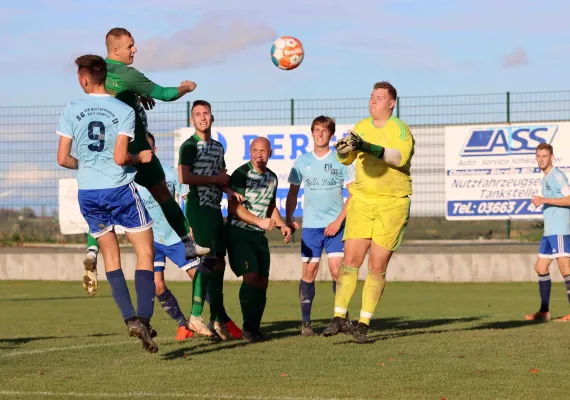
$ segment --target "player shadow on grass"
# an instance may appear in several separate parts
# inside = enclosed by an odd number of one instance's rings
[[[92,301],[92,298],[87,296],[68,296],[64,297],[60,297],[38,298],[8,298],[4,299],[0,298],[0,302],[12,302],[33,301],[41,301],[64,300],[69,300],[84,299]],[[107,298],[112,297],[111,295],[100,295],[96,298]]]
[[[44,340],[52,340],[69,339],[89,337],[100,337],[117,336],[117,333],[98,333],[94,334],[75,336],[55,336],[33,337],[7,338],[0,338],[0,349],[11,349],[15,348],[20,345],[26,344],[32,342]],[[9,346],[2,346],[6,344]]]

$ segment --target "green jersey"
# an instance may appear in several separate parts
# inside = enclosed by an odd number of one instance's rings
[[[108,92],[115,97],[133,108],[135,112],[135,138],[133,144],[138,145],[145,145],[148,128],[146,113],[140,101],[140,96],[149,97],[165,101],[171,101],[178,98],[178,88],[164,88],[154,83],[143,74],[134,68],[126,65],[124,63],[107,58],[107,75],[105,86]]]
[[[202,140],[196,133],[181,145],[179,152],[179,165],[187,166],[191,168],[193,174],[204,176],[213,176],[218,174],[220,170],[226,167],[224,156],[224,149],[221,143],[210,138],[210,143]],[[188,198],[197,197],[199,206],[204,206],[217,209],[221,209],[222,191],[219,185],[213,184],[203,186],[189,185]]]
[[[269,207],[275,204],[278,181],[277,175],[273,171],[266,169],[265,173],[261,174],[255,170],[250,161],[237,169],[232,175],[230,181],[230,186],[232,190],[246,197],[243,206],[251,213],[260,218],[268,218]],[[263,231],[263,229],[240,220],[231,214],[228,218],[228,224],[248,230]]]

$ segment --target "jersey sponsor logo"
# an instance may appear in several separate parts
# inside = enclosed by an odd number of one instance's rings
[[[325,164],[324,166],[324,170],[325,172],[329,172],[333,175],[338,175],[339,173],[339,169],[337,168],[333,168],[333,165],[331,164]]]
[[[469,136],[461,151],[461,156],[495,156],[518,155],[526,155],[535,154],[536,148],[540,143],[552,143],[558,129],[558,125],[532,125],[534,126],[511,127],[508,126],[495,128],[491,127],[482,129],[478,128],[473,130]]]

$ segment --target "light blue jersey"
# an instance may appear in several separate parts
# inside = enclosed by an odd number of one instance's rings
[[[114,162],[114,151],[118,135],[125,135],[134,140],[135,113],[133,109],[122,102],[109,95],[104,94],[98,95],[92,94],[68,104],[61,115],[56,134],[72,139],[75,144],[79,163],[77,176],[78,188],[88,190],[117,188],[128,184],[134,180],[136,170],[133,166],[121,167]]]
[[[330,150],[325,156],[318,157],[312,152],[306,153],[297,158],[288,178],[288,182],[295,185],[304,185],[303,209],[303,228],[324,228],[338,217],[344,205],[343,194],[343,185],[347,185],[354,181],[354,165],[344,166],[337,160],[334,152]]]
[[[160,206],[147,189],[137,184],[136,186],[145,207],[154,222],[153,231],[154,241],[165,246],[170,246],[182,241],[179,237],[169,224]],[[174,199],[175,193],[177,193],[182,196],[188,193],[188,186],[180,183],[176,171],[169,167],[164,165],[162,165],[165,175],[166,183]]]
[[[559,235],[570,235],[570,208],[550,205],[543,205],[544,225],[544,236]],[[542,197],[547,198],[562,198],[570,195],[570,186],[567,178],[564,172],[554,166],[549,173],[542,179]]]

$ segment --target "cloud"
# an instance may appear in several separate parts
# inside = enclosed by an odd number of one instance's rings
[[[523,48],[517,47],[514,51],[508,54],[503,58],[502,65],[502,69],[513,68],[523,66],[528,64],[529,60],[527,55]]]
[[[40,169],[38,165],[34,163],[28,163],[20,162],[18,163],[13,163],[3,177],[2,186],[17,187],[28,187],[34,185],[40,185],[45,186],[47,181],[63,178],[73,177],[72,171],[48,169]]]
[[[135,57],[136,66],[146,71],[160,71],[186,68],[196,66],[222,62],[232,56],[258,44],[270,43],[276,38],[276,31],[266,24],[244,19],[212,13],[206,15],[191,29],[179,31],[168,37],[156,37],[137,44],[140,51]]]

